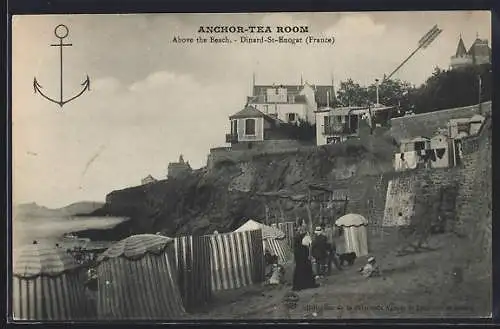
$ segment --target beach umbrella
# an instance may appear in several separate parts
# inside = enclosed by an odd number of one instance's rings
[[[344,230],[345,248],[345,252],[355,252],[358,257],[364,256],[368,254],[368,236],[367,232],[368,220],[364,217],[362,215],[350,213],[343,216],[336,220],[336,226],[342,227]]]
[[[344,215],[337,219],[335,223],[336,226],[341,226],[345,227],[358,226],[367,225],[368,223],[367,219],[361,215],[357,214],[350,213],[345,215]]]
[[[34,241],[32,245],[27,245],[13,251],[13,276],[12,283],[13,319],[18,320],[54,320],[58,321],[83,319],[87,317],[89,310],[85,294],[84,279],[84,274],[79,265],[64,249],[48,243],[38,243]]]
[[[185,313],[176,279],[176,272],[171,250],[175,248],[174,239],[154,234],[141,234],[129,237],[116,243],[98,257],[97,262],[98,289],[97,306],[98,318],[109,320],[169,320],[182,318]]]

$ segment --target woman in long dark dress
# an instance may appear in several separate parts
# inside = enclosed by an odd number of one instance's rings
[[[306,232],[300,229],[296,234],[294,241],[294,252],[295,268],[293,278],[293,290],[299,290],[311,288],[315,288],[319,286],[315,281],[312,269],[312,264],[309,255],[309,247],[302,244],[302,241],[306,234]]]

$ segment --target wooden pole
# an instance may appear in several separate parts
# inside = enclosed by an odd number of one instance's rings
[[[311,205],[311,192],[309,188],[308,195],[308,201],[306,206],[307,214],[308,212],[309,226],[309,231],[312,232],[312,228],[313,224],[312,220]]]
[[[264,205],[265,207],[265,224],[268,225],[269,221],[269,208],[266,201]]]
[[[319,205],[319,222],[322,223],[323,221],[323,202],[320,202]]]
[[[281,217],[281,221],[279,222],[284,223],[285,221],[285,216],[281,201],[282,200],[278,200],[278,204],[280,212]]]

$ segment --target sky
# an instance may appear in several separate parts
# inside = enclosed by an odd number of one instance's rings
[[[450,56],[455,53],[460,33],[468,49],[477,36],[491,40],[491,20],[489,12],[454,11],[448,12],[285,13],[255,14],[145,14],[123,15],[59,15],[15,16],[12,22],[12,111],[13,203],[35,202],[53,208],[79,201],[103,201],[111,191],[137,185],[149,174],[158,179],[166,179],[168,163],[177,160],[181,153],[194,169],[205,165],[210,148],[225,146],[225,135],[229,130],[228,116],[242,109],[251,90],[253,73],[257,84],[299,84],[301,79],[316,84],[331,84],[333,75],[335,85],[349,77],[361,84],[369,84],[396,68],[415,48],[419,39],[436,23],[443,31],[431,46],[415,55],[394,77],[419,85],[426,80],[435,67],[448,68]],[[199,25],[261,25],[274,27],[285,25],[309,26],[309,35],[335,37],[335,45],[177,44],[172,41],[174,37],[197,37]],[[62,108],[34,93],[32,78],[36,77],[44,93],[57,99],[59,93],[59,50],[49,45],[58,42],[53,30],[59,23],[69,27],[69,35],[64,41],[73,45],[64,49],[64,94],[66,98],[78,93],[87,74],[90,78],[91,90]]]

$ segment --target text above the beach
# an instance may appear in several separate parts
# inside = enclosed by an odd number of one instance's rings
[[[196,32],[189,36],[175,35],[172,38],[172,42],[176,44],[182,45],[199,44],[197,45],[212,44],[224,45],[231,44],[260,45],[299,45],[303,44],[308,45],[323,45],[332,46],[335,42],[335,37],[332,35],[315,35],[311,33],[308,26],[200,26]]]

